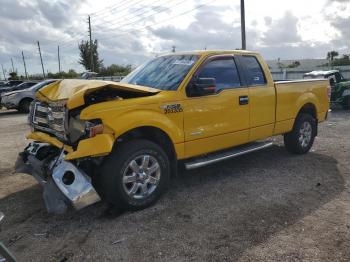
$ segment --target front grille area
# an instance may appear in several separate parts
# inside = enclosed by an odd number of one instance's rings
[[[33,129],[41,131],[52,134],[59,138],[61,140],[66,140],[65,131],[65,124],[66,110],[64,104],[59,102],[53,103],[40,102],[36,101],[31,106],[29,117],[29,122]]]

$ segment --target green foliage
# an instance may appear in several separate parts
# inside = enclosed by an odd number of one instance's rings
[[[299,61],[295,61],[293,62],[286,67],[291,68],[295,68],[299,66],[300,66],[300,62]]]
[[[112,65],[105,67],[103,66],[100,71],[99,76],[124,76],[130,73],[132,69],[131,65],[125,65],[127,66],[113,64]]]
[[[280,69],[289,68],[295,68],[299,66],[300,66],[300,62],[298,61],[293,61],[291,64],[287,65],[284,64],[279,61],[278,62],[277,64]]]
[[[338,52],[333,50],[334,51],[329,51],[327,54],[327,60],[333,61],[335,57],[339,56],[339,53]]]
[[[59,73],[50,73],[50,71],[47,75],[47,78],[57,79],[62,78],[79,78],[80,76],[75,70],[71,69],[67,72],[65,72],[63,71]]]
[[[10,72],[9,74],[10,78],[9,76],[8,80],[19,80],[19,78],[17,74],[17,72]]]
[[[335,58],[339,56],[339,53],[336,51],[331,51],[327,53],[327,58],[329,61],[329,63],[325,64],[323,64],[319,67],[328,66],[345,66],[350,65],[350,54],[343,54],[342,57],[338,58]]]
[[[350,65],[350,56],[345,54],[340,58],[337,58],[332,61],[331,64],[333,66],[343,66]]]
[[[103,60],[99,60],[98,50],[97,52],[98,44],[96,39],[93,43],[92,41],[92,45],[90,48],[90,42],[88,41],[84,41],[84,40],[79,43],[78,47],[80,52],[80,58],[78,62],[82,65],[83,65],[86,70],[96,72],[100,72],[100,70],[103,66]],[[91,53],[90,51],[92,47],[93,59],[93,68],[91,68]]]

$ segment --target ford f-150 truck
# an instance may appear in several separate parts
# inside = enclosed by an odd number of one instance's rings
[[[38,91],[30,109],[29,120],[31,131],[27,138],[33,140],[18,157],[16,164],[17,171],[33,175],[44,187],[43,195],[48,212],[62,213],[71,205],[79,209],[102,199],[119,208],[134,210],[145,208],[155,202],[166,189],[170,176],[176,175],[179,160],[188,169],[198,168],[219,161],[271,146],[267,138],[283,134],[286,148],[292,153],[303,154],[309,151],[317,134],[317,125],[326,119],[329,106],[330,87],[328,80],[309,80],[273,82],[267,65],[258,53],[245,51],[196,51],[159,56],[142,65],[119,82],[84,80],[63,80],[53,83]]]

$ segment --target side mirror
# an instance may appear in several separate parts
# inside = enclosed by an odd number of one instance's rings
[[[201,96],[215,94],[216,90],[216,83],[215,78],[195,78],[192,84],[190,92],[190,96]]]

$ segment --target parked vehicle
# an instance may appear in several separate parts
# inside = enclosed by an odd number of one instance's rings
[[[54,82],[57,80],[46,80],[39,83],[34,83],[35,85],[31,82],[31,87],[22,90],[3,93],[0,101],[2,106],[8,109],[16,109],[19,111],[24,113],[28,113],[31,102],[35,99],[35,94],[39,89],[44,87],[49,84]],[[27,83],[22,83],[25,84]]]
[[[176,173],[178,161],[182,161],[187,169],[202,167],[215,162],[269,147],[273,143],[265,139],[277,135],[283,135],[286,149],[295,154],[305,154],[310,150],[317,134],[317,125],[326,119],[329,107],[330,86],[328,80],[308,80],[273,82],[268,66],[257,52],[237,51],[197,51],[160,56],[139,67],[118,83],[106,81],[84,80],[63,80],[39,90],[29,116],[32,131],[27,137],[33,140],[19,156],[16,163],[17,172],[32,174],[44,187],[44,199],[49,212],[63,213],[71,203],[77,210],[102,199],[114,205],[127,210],[136,210],[148,207],[156,201],[166,189],[170,176]]]
[[[29,88],[34,85],[38,83],[36,82],[22,82],[24,83],[20,83],[20,84],[8,87],[3,87],[5,88],[0,89],[0,94],[13,91],[21,90]]]
[[[0,85],[0,89],[3,88],[5,88],[19,85],[20,84],[24,82],[20,80],[10,80],[4,83],[5,84]]]
[[[350,108],[350,81],[345,79],[342,75],[339,70],[331,70],[327,71],[314,71],[304,74],[304,79],[314,79],[318,78],[323,79],[329,79],[332,88],[331,101],[333,103],[337,103],[342,105],[344,109],[349,110]]]
[[[15,262],[16,260],[14,256],[11,253],[5,246],[4,244],[0,242],[0,262]],[[1,225],[3,218],[4,220],[4,215],[0,210],[0,232],[1,230]]]

